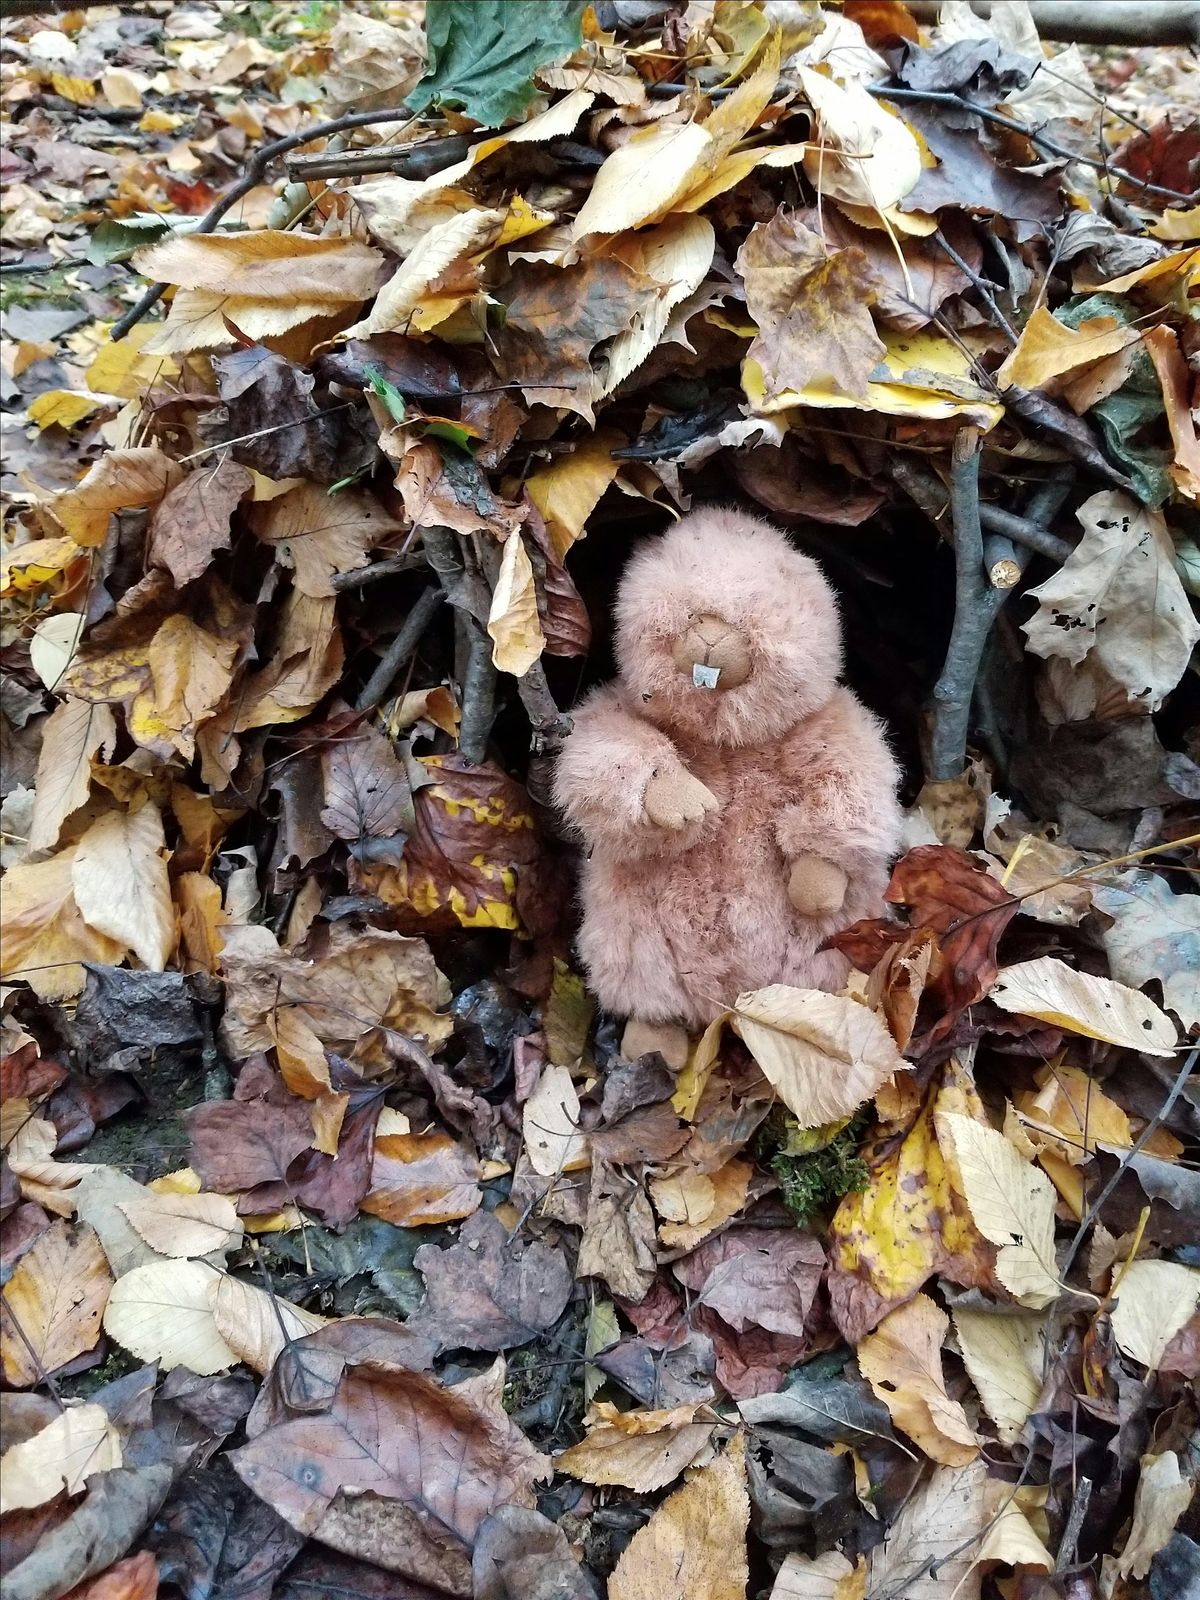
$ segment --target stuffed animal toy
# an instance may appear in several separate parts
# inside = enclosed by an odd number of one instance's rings
[[[849,971],[842,955],[819,949],[826,936],[862,916],[878,915],[900,829],[896,768],[880,724],[838,680],[843,661],[835,598],[818,568],[776,529],[739,511],[698,509],[633,556],[622,578],[616,604],[617,681],[594,691],[580,707],[555,772],[555,801],[588,847],[582,869],[580,955],[601,1005],[629,1021],[621,1046],[627,1059],[656,1048],[675,1070],[686,1061],[688,1038],[743,992],[774,983],[837,990]]]

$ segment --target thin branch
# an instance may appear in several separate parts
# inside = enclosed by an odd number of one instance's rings
[[[413,114],[406,106],[385,110],[350,113],[342,117],[320,122],[264,146],[251,158],[241,179],[212,206],[191,233],[200,235],[212,233],[221,219],[247,194],[260,183],[271,165],[292,150],[312,141],[352,129],[383,123],[409,120]],[[161,282],[151,285],[129,311],[113,325],[110,337],[115,341],[124,338],[158,301],[169,285]]]
[[[330,581],[333,589],[339,592],[357,588],[377,582],[399,573],[419,568],[426,565],[422,554],[414,552],[407,552],[392,556],[375,563],[333,575]]]
[[[932,235],[939,247],[970,281],[991,314],[995,323],[1015,347],[1018,342],[1018,336],[998,305],[986,282],[949,243],[940,228]]]
[[[929,776],[936,781],[956,777],[964,767],[971,696],[981,656],[986,625],[982,604],[984,590],[983,545],[979,509],[979,433],[974,427],[963,427],[956,435],[953,443],[950,488],[956,572],[954,620],[943,668],[933,692],[934,711]]]
[[[385,698],[403,667],[417,647],[428,625],[444,598],[441,587],[432,587],[422,592],[390,645],[380,660],[357,699],[355,709],[360,712],[372,711]]]
[[[1070,542],[1023,517],[988,502],[980,504],[980,519],[983,526],[991,532],[1000,534],[1034,552],[1044,555],[1060,564],[1066,560],[1075,548]]]
[[[479,766],[486,757],[488,741],[495,715],[497,674],[491,658],[492,642],[472,617],[460,610],[457,619],[465,647],[466,660],[461,673],[462,703],[459,733],[459,747],[462,754],[472,765]]]
[[[868,92],[879,99],[940,105],[971,112],[987,122],[1023,137],[1048,154],[1115,176],[1149,194],[1172,200],[1192,200],[1197,191],[1183,192],[1150,183],[1113,164],[1068,148],[1049,138],[1044,133],[955,92],[917,89],[873,83],[866,85]]]

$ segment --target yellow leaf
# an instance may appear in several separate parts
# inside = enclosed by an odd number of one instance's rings
[[[68,535],[84,546],[101,545],[107,536],[110,515],[118,510],[148,506],[156,502],[183,477],[183,470],[156,447],[111,450],[92,466],[76,488],[65,491],[48,502],[49,509]]]
[[[1008,1012],[1031,1017],[1082,1035],[1150,1054],[1168,1056],[1174,1053],[1177,1031],[1168,1016],[1145,995],[1122,984],[1075,970],[1057,958],[1046,956],[1002,969],[988,998]]]
[[[532,564],[518,531],[514,530],[506,540],[486,629],[493,641],[492,659],[496,668],[518,677],[523,676],[541,655],[545,642],[538,614],[536,593]]]
[[[580,1101],[569,1071],[565,1066],[548,1064],[543,1070],[537,1084],[523,1107],[523,1126],[526,1154],[534,1171],[542,1176],[552,1177],[562,1172],[576,1170],[590,1164],[587,1137],[579,1131]]]
[[[1022,1304],[1039,1310],[1057,1298],[1061,1290],[1054,1248],[1054,1188],[1038,1167],[1024,1160],[1003,1134],[958,1113],[940,1113],[938,1119],[939,1137],[948,1137],[971,1214],[982,1235],[999,1247],[995,1274]]]
[[[1188,242],[1200,239],[1200,205],[1189,208],[1168,211],[1157,221],[1149,225],[1145,231],[1158,239],[1170,242]]]
[[[1081,1069],[1050,1063],[1037,1072],[1038,1089],[1018,1092],[1014,1103],[1024,1132],[1037,1152],[1050,1151],[1074,1167],[1085,1164],[1100,1144],[1128,1149],[1134,1140],[1126,1113]]]
[[[182,113],[173,113],[156,108],[146,112],[137,124],[139,132],[170,133],[181,127],[187,119]]]
[[[37,771],[34,804],[28,842],[30,852],[51,849],[57,844],[63,821],[88,800],[91,789],[91,759],[97,755],[107,758],[112,752],[117,736],[116,722],[108,707],[69,698],[60,703],[45,724]]]
[[[609,345],[604,359],[599,395],[608,395],[644,362],[661,341],[672,311],[699,287],[711,265],[715,247],[715,232],[706,218],[692,216],[668,218],[651,233],[641,236],[641,270],[662,286],[662,291],[645,313],[636,317],[631,328],[617,335]]]
[[[42,430],[54,425],[68,429],[109,404],[104,396],[85,390],[53,389],[44,392],[30,402],[27,409],[30,419]]]
[[[1081,323],[1078,329],[1068,327],[1043,306],[1038,306],[1023,329],[1017,346],[1010,353],[997,373],[997,381],[1002,389],[1015,385],[1028,389],[1044,389],[1055,380],[1106,358],[1141,338],[1138,328],[1122,324],[1113,316],[1099,316]]]
[[[1190,1320],[1200,1305],[1200,1271],[1170,1261],[1133,1261],[1119,1283],[1117,1301],[1111,1312],[1112,1335],[1123,1352],[1153,1371],[1159,1366],[1170,1342]]]
[[[294,1006],[272,1009],[267,1018],[267,1024],[273,1038],[283,1079],[289,1091],[314,1101],[331,1090],[331,1084],[328,1059],[323,1045],[302,1010]]]
[[[363,338],[379,333],[407,330],[413,314],[433,283],[459,259],[468,256],[493,240],[504,219],[504,212],[499,210],[473,209],[455,215],[429,229],[383,288],[368,316],[347,330],[349,336]]]
[[[148,660],[153,682],[155,710],[174,746],[187,761],[195,754],[195,729],[217,709],[228,691],[239,646],[235,639],[222,639],[204,629],[183,612],[174,613],[163,622],[149,645]]]
[[[745,1204],[754,1169],[749,1162],[734,1158],[709,1176],[714,1196],[712,1206],[701,1221],[664,1222],[659,1229],[659,1238],[667,1249],[691,1250],[725,1222],[739,1213]]]
[[[819,192],[832,198],[879,209],[891,207],[908,195],[920,178],[923,169],[919,144],[909,128],[859,83],[840,84],[808,67],[799,67],[799,76],[806,96],[818,116],[818,130],[804,156],[805,172]]]
[[[801,1127],[816,1127],[836,1120],[859,1108],[894,1072],[910,1070],[881,1018],[868,1008],[847,997],[777,984],[737,997],[732,1024],[768,1080]]]
[[[1152,284],[1157,294],[1165,299],[1176,291],[1191,287],[1200,273],[1200,248],[1173,252],[1132,271],[1097,286],[1100,292],[1122,294],[1133,288]]]
[[[220,1275],[203,1262],[182,1259],[154,1262],[132,1269],[118,1280],[110,1294],[104,1316],[105,1333],[141,1361],[159,1361],[166,1371],[182,1366],[207,1377],[234,1365],[239,1357],[219,1334],[210,1303],[210,1291]]]
[[[179,365],[169,357],[144,355],[144,347],[154,334],[157,324],[153,322],[141,322],[117,343],[106,337],[85,373],[89,388],[99,395],[115,395],[126,400],[139,399],[153,383],[179,375]],[[101,324],[106,331],[109,325]]]
[[[164,853],[165,845],[161,816],[155,804],[145,803],[137,812],[111,812],[99,818],[83,835],[75,851],[71,872],[75,901],[87,925],[134,952],[149,970],[163,971],[176,943],[175,920]]]
[[[934,1115],[955,1110],[980,1119],[985,1113],[967,1076],[952,1059],[934,1078],[919,1115],[906,1133],[882,1129],[862,1152],[869,1169],[867,1188],[844,1197],[831,1223],[831,1290],[839,1311],[839,1325],[852,1343],[877,1322],[883,1310],[908,1300],[935,1272],[968,1286],[991,1286],[990,1250],[971,1220],[964,1197],[952,1181],[934,1130]]]
[[[745,1544],[750,1510],[746,1483],[745,1446],[739,1432],[716,1462],[699,1470],[690,1481],[667,1498],[629,1542],[609,1580],[608,1600],[745,1600],[749,1579]]]
[[[111,965],[123,959],[126,947],[85,924],[73,896],[72,873],[76,852],[74,847],[39,863],[21,862],[7,871],[0,901],[0,973],[7,979],[23,979],[44,1000],[64,1000],[82,990],[85,976],[81,961]]]
[[[30,541],[11,548],[0,559],[0,593],[6,597],[13,594],[34,592],[66,573],[85,554],[73,540],[63,537]]]
[[[104,1252],[93,1228],[56,1220],[18,1261],[0,1302],[0,1361],[6,1381],[18,1389],[32,1386],[77,1357],[93,1349],[99,1339],[100,1321],[113,1282]]]
[[[68,1496],[79,1493],[93,1474],[122,1466],[121,1440],[102,1405],[93,1403],[71,1405],[34,1435],[8,1448],[3,1455],[3,1470],[0,1474],[0,1514],[41,1506],[65,1491]]]
[[[276,339],[297,329],[312,330],[309,350],[323,339],[342,331],[353,315],[353,305],[339,305],[329,301],[281,298],[277,300],[223,294],[217,291],[177,289],[165,321],[154,324],[143,350],[146,357],[170,356],[233,346],[237,342],[227,323],[252,340]]]
[[[1003,1445],[1014,1446],[1041,1393],[1046,1320],[1042,1315],[1016,1316],[957,1307],[953,1313],[955,1332],[966,1368]]]
[[[886,1404],[894,1424],[910,1437],[927,1456],[945,1466],[964,1466],[979,1454],[979,1443],[960,1404],[946,1394],[940,1353],[950,1320],[925,1294],[918,1294],[906,1305],[890,1313],[874,1332],[860,1340],[856,1350],[859,1366],[877,1397]]]
[[[584,536],[587,519],[620,469],[621,463],[613,458],[611,451],[625,442],[623,436],[601,430],[589,435],[568,454],[555,458],[550,465],[533,472],[525,481],[525,490],[543,518],[557,559],[561,563],[575,541]]]
[[[51,84],[55,93],[77,105],[90,105],[96,98],[95,84],[89,79],[53,72],[51,76]]]

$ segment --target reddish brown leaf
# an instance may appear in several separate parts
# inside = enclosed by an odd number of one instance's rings
[[[344,1485],[354,1485],[353,1501],[391,1531],[388,1566],[414,1578],[440,1585],[453,1595],[471,1595],[470,1553],[479,1525],[498,1505],[532,1503],[531,1483],[549,1473],[549,1465],[502,1412],[483,1404],[470,1389],[447,1389],[430,1376],[397,1368],[379,1371],[359,1367],[342,1377],[328,1412],[272,1426],[230,1457],[233,1465],[246,1484],[299,1531],[368,1557],[372,1554],[362,1516],[351,1520],[338,1496]],[[405,1542],[394,1537],[398,1525],[405,1531]]]
[[[93,1579],[70,1590],[63,1600],[154,1600],[158,1593],[158,1568],[154,1557],[148,1550],[138,1554],[124,1558]]]
[[[166,569],[179,587],[201,576],[209,565],[216,550],[230,547],[230,520],[237,505],[249,491],[253,481],[248,470],[224,456],[214,465],[192,472],[166,494],[152,516],[147,565]]]
[[[367,723],[333,740],[321,753],[325,800],[319,819],[338,839],[359,840],[365,837],[384,838],[411,831],[413,824],[413,803],[408,777],[390,741]]]
[[[806,1321],[825,1270],[825,1253],[816,1239],[792,1229],[733,1228],[701,1245],[696,1251],[673,1265],[676,1278],[700,1297],[700,1303],[717,1312],[736,1333],[754,1327],[802,1338]]]
[[[207,1102],[192,1109],[186,1116],[190,1141],[189,1163],[199,1173],[206,1189],[224,1193],[239,1193],[262,1183],[283,1181],[294,1159],[311,1146],[313,1133],[310,1109],[305,1101],[288,1097],[288,1102],[279,1106],[263,1100]]]

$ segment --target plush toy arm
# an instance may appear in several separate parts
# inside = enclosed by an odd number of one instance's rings
[[[782,806],[776,822],[776,838],[783,853],[792,863],[811,857],[834,864],[849,873],[885,867],[898,848],[902,819],[896,796],[898,770],[878,721],[847,691],[841,689],[807,732],[802,758],[795,769],[794,790]]]
[[[633,855],[653,853],[663,848],[673,836],[669,829],[655,823],[646,812],[646,797],[652,778],[676,775],[686,781],[689,776],[673,743],[666,735],[627,709],[614,689],[606,688],[595,691],[574,714],[574,727],[559,757],[554,776],[554,800],[569,822],[578,829],[590,847],[599,845]]]

